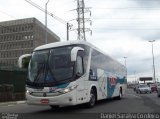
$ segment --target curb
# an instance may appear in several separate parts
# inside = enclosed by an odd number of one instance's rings
[[[25,101],[17,101],[17,104],[25,104],[27,102]]]
[[[2,102],[1,101],[0,106],[10,106],[18,104],[25,104],[26,103],[25,99],[24,101],[19,101],[7,102]]]

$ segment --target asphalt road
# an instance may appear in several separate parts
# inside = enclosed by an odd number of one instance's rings
[[[108,113],[106,114],[119,113],[160,113],[160,98],[158,98],[156,93],[146,94],[136,94],[132,89],[128,89],[125,94],[121,100],[109,99],[101,101],[98,102],[94,108],[86,108],[85,105],[72,106],[68,107],[64,107],[57,110],[53,110],[48,106],[34,106],[25,104],[8,104],[1,106],[0,107],[0,114],[1,112],[0,118],[5,119],[5,117],[14,117],[14,119],[32,118],[37,119],[35,118],[43,119],[47,118],[45,119],[54,118],[52,119],[59,118],[78,118],[83,118],[87,117],[87,119],[92,118],[102,118],[102,114]]]

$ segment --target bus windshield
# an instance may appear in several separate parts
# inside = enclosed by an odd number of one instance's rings
[[[52,86],[60,83],[61,82],[68,81],[72,79],[73,75],[74,67],[72,62],[71,61],[71,51],[73,47],[69,46],[65,47],[55,48],[54,49],[39,51],[35,51],[32,55],[31,61],[29,65],[28,81],[29,83],[27,84],[39,84],[42,86],[48,86],[52,85]]]

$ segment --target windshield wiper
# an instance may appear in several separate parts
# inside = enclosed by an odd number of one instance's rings
[[[38,70],[37,72],[37,76],[35,77],[34,82],[36,82],[40,79],[39,76],[41,73],[43,78],[44,74],[45,74],[45,62],[41,63],[38,63],[42,65]],[[42,73],[39,72],[42,70]]]
[[[47,61],[46,72],[45,80],[49,74],[50,73],[52,77],[53,80],[57,81],[53,74],[53,72],[52,72],[50,67],[49,66],[49,61]]]

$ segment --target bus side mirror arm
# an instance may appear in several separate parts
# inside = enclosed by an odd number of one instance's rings
[[[76,75],[78,78],[82,76],[83,75],[79,72],[77,72]]]
[[[18,60],[18,67],[21,68],[27,68],[26,65],[28,66],[31,56],[31,54],[23,54],[25,55],[21,55]]]
[[[80,47],[74,47],[71,51],[71,61],[76,61],[78,51],[84,51],[84,49]]]

